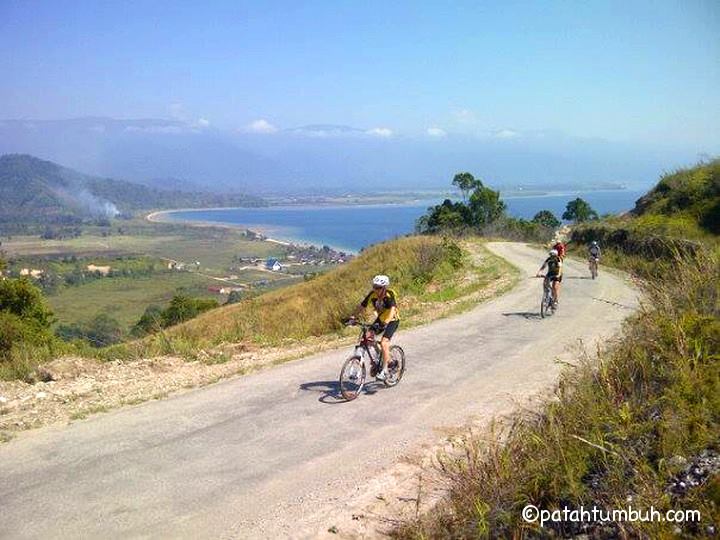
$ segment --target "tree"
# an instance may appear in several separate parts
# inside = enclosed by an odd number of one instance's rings
[[[162,328],[162,307],[155,305],[150,305],[145,310],[143,314],[131,330],[131,334],[134,336],[139,337],[155,332]]]
[[[483,185],[480,179],[475,179],[471,173],[467,172],[463,172],[455,175],[452,181],[452,185],[456,186],[461,191],[464,201],[468,201],[468,195],[474,190]]]
[[[553,229],[559,227],[561,223],[551,211],[547,210],[541,210],[532,218],[532,222]]]
[[[48,307],[40,290],[27,279],[2,279],[0,283],[0,361],[9,356],[13,348],[21,344],[34,345],[49,345],[53,340],[50,328],[53,321],[52,313]]]
[[[171,301],[169,307],[162,312],[162,316],[163,326],[165,327],[177,324],[193,318],[203,312],[218,306],[218,302],[214,299],[193,298],[182,295],[175,295]]]
[[[469,206],[472,218],[473,224],[480,226],[488,225],[496,221],[505,215],[506,205],[500,198],[500,192],[484,186],[480,183],[473,192],[470,198]]]
[[[576,199],[567,203],[566,210],[562,216],[563,219],[577,223],[585,222],[591,220],[598,219],[598,214],[587,202],[580,198],[576,198]]]
[[[442,204],[429,208],[427,214],[419,219],[416,225],[417,230],[422,233],[434,233],[452,230],[458,230],[466,226],[470,225],[471,218],[469,209],[465,204],[459,203],[455,203],[448,199],[445,199]]]

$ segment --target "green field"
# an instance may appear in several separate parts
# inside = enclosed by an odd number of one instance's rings
[[[128,328],[137,321],[147,306],[153,304],[164,305],[177,293],[202,297],[213,297],[223,304],[228,297],[208,291],[209,287],[231,285],[235,283],[254,285],[248,294],[253,295],[302,279],[289,273],[315,271],[319,268],[292,267],[292,272],[279,274],[254,269],[240,270],[242,264],[235,261],[235,257],[282,257],[286,248],[277,244],[247,239],[240,230],[210,227],[193,227],[180,224],[153,223],[138,219],[114,222],[112,227],[84,227],[82,236],[60,240],[44,240],[36,236],[0,236],[1,249],[14,271],[24,268],[40,269],[53,274],[62,275],[85,269],[87,265],[110,266],[115,272],[143,261],[155,269],[150,275],[120,276],[91,279],[77,286],[63,286],[48,293],[48,300],[60,325],[87,321],[104,312]],[[187,271],[168,271],[167,266],[170,260],[185,263]],[[236,276],[230,284],[214,278],[225,278]]]

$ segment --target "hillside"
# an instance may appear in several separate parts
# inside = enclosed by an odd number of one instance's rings
[[[661,176],[656,186],[638,200],[634,209],[626,215],[587,222],[572,229],[571,240],[575,245],[583,246],[596,239],[605,248],[612,248],[624,257],[630,255],[648,259],[672,257],[676,252],[694,254],[702,244],[717,245],[720,232],[720,159]],[[652,270],[653,262],[647,270]]]
[[[655,187],[637,201],[633,214],[639,217],[660,216],[678,219],[688,219],[697,224],[699,228],[714,234],[720,234],[720,158],[707,163],[684,169],[663,176]]]
[[[0,157],[0,224],[78,224],[90,219],[113,217],[120,213],[127,213],[145,209],[186,207],[239,206],[256,206],[264,204],[261,199],[240,194],[228,195],[156,189],[126,181],[89,176],[48,161],[21,154],[9,154]]]

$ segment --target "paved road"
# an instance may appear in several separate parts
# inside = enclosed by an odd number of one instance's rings
[[[410,360],[404,381],[394,389],[379,388],[351,403],[337,403],[333,396],[337,372],[349,350],[321,354],[259,373],[159,401],[98,416],[69,426],[40,430],[0,446],[0,538],[244,538],[297,536],[300,531],[321,530],[329,513],[388,464],[419,445],[437,438],[435,427],[459,425],[471,416],[487,418],[553,383],[559,368],[555,360],[580,339],[587,344],[614,333],[637,302],[635,291],[620,278],[604,272],[596,282],[588,279],[585,264],[568,263],[560,311],[553,319],[538,319],[541,280],[531,279],[544,254],[519,243],[495,243],[490,248],[520,268],[525,276],[513,291],[462,315],[397,334]]]

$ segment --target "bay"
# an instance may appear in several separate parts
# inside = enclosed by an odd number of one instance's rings
[[[274,206],[263,208],[244,208],[189,210],[165,212],[165,219],[172,221],[224,224],[254,230],[274,239],[285,241],[330,246],[337,249],[355,252],[366,246],[413,232],[416,220],[432,205],[439,204],[440,200],[420,200],[405,204],[325,206]],[[556,193],[536,196],[502,196],[508,207],[508,213],[514,217],[530,219],[540,210],[550,210],[560,219],[568,201],[580,197],[587,201],[599,214],[618,213],[631,209],[643,192],[631,190]]]

